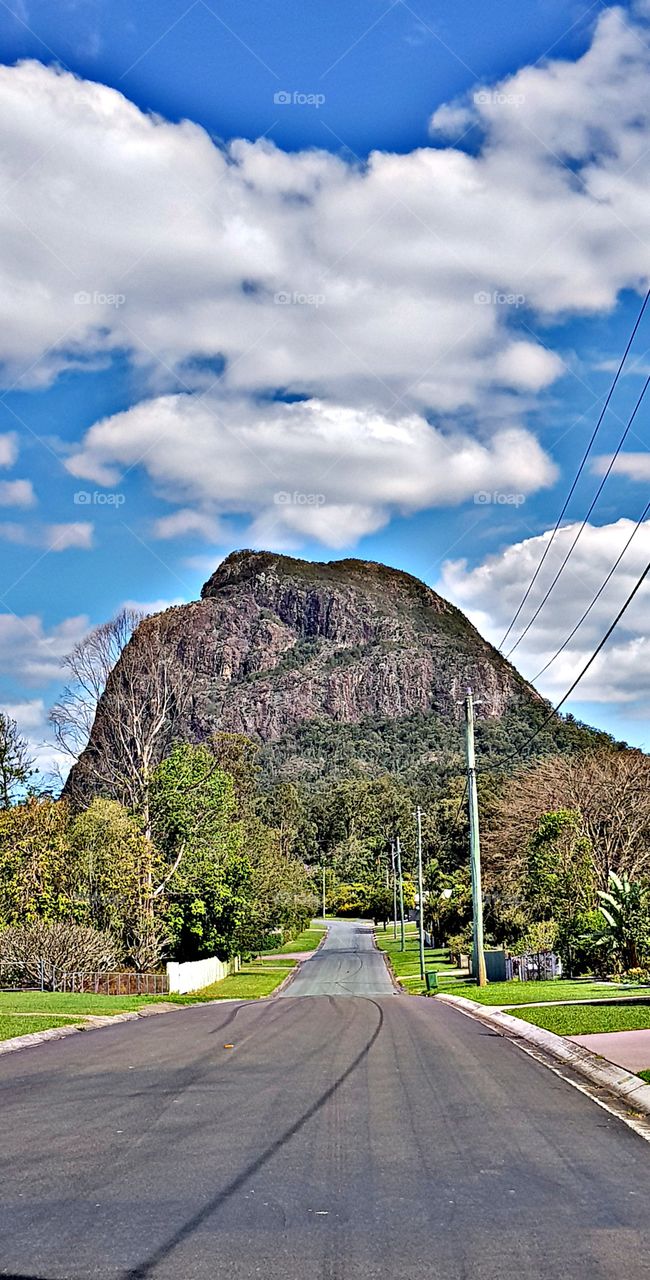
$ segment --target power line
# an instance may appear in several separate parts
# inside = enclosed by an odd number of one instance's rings
[[[515,643],[505,656],[509,658],[524,638],[539,615],[563,572],[578,542],[595,507],[632,426],[650,383],[650,375],[646,380],[617,446],[575,537],[554,577],[539,604]]]
[[[612,383],[590,439],[553,530],[539,563],[512,619],[498,647],[501,649],[515,624],[528,598],[555,538],[588,458],[618,382],[624,365],[644,314],[650,297],[650,289],[648,289]]]
[[[629,537],[605,579],[578,621],[563,643],[541,669],[533,678],[531,683],[535,684],[538,679],[544,674],[556,659],[563,651],[584,622],[604,590],[627,551],[646,517],[650,511],[650,500],[637,521]]]
[[[594,651],[567,691],[560,700],[551,710],[545,719],[524,743],[515,754],[522,754],[532,742],[555,716],[574,691],[605,645],[650,572],[650,560],[626,600]]]

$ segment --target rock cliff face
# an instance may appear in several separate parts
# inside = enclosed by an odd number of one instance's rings
[[[243,733],[263,744],[284,743],[292,750],[292,737],[313,722],[342,726],[433,715],[452,722],[462,716],[461,702],[468,685],[481,692],[477,715],[488,719],[541,704],[539,696],[457,609],[413,576],[379,564],[350,559],[320,565],[266,552],[239,551],[226,558],[202,589],[201,600],[146,619],[127,646],[100,702],[89,746],[72,773],[69,788],[97,789],[90,780],[113,740],[108,730],[120,712],[120,696],[138,673],[139,697],[148,697],[161,669],[173,688],[167,714],[169,732],[156,743],[156,756],[165,748],[165,736],[200,741],[218,730]]]

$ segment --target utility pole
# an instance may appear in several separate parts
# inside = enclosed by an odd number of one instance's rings
[[[421,807],[418,805],[416,809],[417,827],[418,878],[419,912],[419,945],[420,975],[423,982],[425,979],[424,924],[424,905],[423,882],[422,849]]]
[[[395,940],[397,937],[397,886],[396,869],[395,846],[394,841],[391,840],[391,859],[392,873],[393,895],[393,934]]]
[[[396,848],[399,888],[400,916],[400,950],[405,952],[405,931],[404,908],[403,882],[400,838],[396,837]]]
[[[473,911],[473,959],[474,975],[479,986],[485,986],[487,982],[484,951],[483,922],[479,823],[474,742],[474,709],[472,689],[468,688],[465,702],[466,718],[466,748],[469,810],[471,883]]]
[[[325,867],[323,864],[322,871],[322,913],[323,921],[325,921],[326,915],[326,874]]]

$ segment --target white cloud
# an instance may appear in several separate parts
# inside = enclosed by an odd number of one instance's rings
[[[189,387],[198,403],[167,394],[92,428],[68,464],[73,473],[107,484],[140,459],[163,496],[186,505],[158,522],[154,535],[165,539],[191,533],[224,541],[218,516],[244,512],[257,528],[288,543],[311,535],[334,546],[379,528],[393,513],[464,500],[476,487],[529,492],[552,479],[551,465],[521,421],[538,396],[567,370],[565,361],[533,332],[540,320],[612,308],[622,288],[643,289],[650,272],[646,193],[650,180],[650,49],[646,29],[616,7],[600,16],[590,49],[578,60],[539,64],[435,113],[433,128],[457,133],[475,123],[485,140],[475,155],[437,144],[406,154],[372,153],[363,167],[320,150],[286,154],[267,141],[236,140],[219,149],[200,127],[148,116],[114,90],[32,61],[0,69],[0,320],[0,357],[7,376],[43,385],[64,367],[93,367],[119,348],[148,370],[153,392]],[[272,495],[279,489],[325,495],[325,502],[291,502],[280,512]],[[288,409],[269,403],[268,393],[279,389],[305,398]],[[14,458],[12,437],[1,437],[0,460]],[[89,533],[76,533],[69,545],[89,545]]]
[[[120,606],[118,612],[122,609],[132,610],[138,612],[148,615],[163,612],[172,607],[187,603],[187,597],[178,596],[170,599],[160,598],[150,601],[125,600]],[[210,561],[211,567],[211,572],[214,571],[215,565],[214,560]]]
[[[60,552],[71,548],[90,549],[93,544],[93,524],[89,522],[79,522],[57,523],[30,526],[11,522],[0,522],[0,538],[16,545],[31,546],[41,548],[51,552]]]
[[[650,452],[621,452],[613,462],[612,474],[622,475],[633,481],[644,482],[650,479]],[[592,473],[602,476],[607,470],[612,459],[612,455],[600,455],[593,460]]]
[[[1,613],[0,618],[0,668],[5,679],[13,679],[32,687],[62,679],[62,660],[89,629],[89,619],[83,615],[72,617],[49,629],[45,627],[38,613],[19,616],[12,613]]]
[[[512,655],[512,660],[528,678],[533,678],[572,631],[636,528],[634,520],[622,519],[604,526],[587,525],[564,572],[528,634]],[[514,614],[551,537],[550,531],[512,545],[470,570],[465,560],[445,563],[439,589],[468,613],[481,632],[498,645]],[[607,645],[579,685],[573,700],[634,706],[636,714],[650,713],[650,640],[647,635],[650,583],[646,583],[640,590]],[[564,695],[617,614],[650,559],[650,520],[640,526],[614,575],[571,642],[537,683],[541,691],[555,701]],[[580,526],[571,523],[559,531],[528,600],[504,646],[505,653],[513,646],[535,611],[571,545]]]
[[[13,506],[26,507],[34,505],[36,500],[31,481],[21,479],[12,481],[0,481],[0,506]]]
[[[37,773],[46,779],[50,776],[65,777],[70,767],[71,759],[55,745],[51,727],[48,722],[48,714],[43,698],[36,699],[3,704],[1,708],[4,713],[15,721],[22,736],[26,739],[30,758],[34,763]]]
[[[0,467],[11,467],[15,462],[18,455],[18,447],[17,436],[15,432],[0,435]]]
[[[79,452],[65,463],[74,474],[101,484],[119,483],[120,469],[139,465],[146,469],[159,493],[169,500],[195,503],[200,512],[184,509],[158,523],[158,537],[193,530],[213,540],[220,532],[213,515],[249,514],[257,521],[252,530],[256,539],[291,544],[291,535],[310,536],[336,547],[385,525],[394,513],[409,514],[433,505],[451,505],[466,500],[478,490],[501,487],[527,494],[553,482],[556,469],[530,433],[520,428],[503,428],[481,441],[454,428],[444,431],[429,424],[421,415],[395,416],[316,401],[251,405],[249,401],[180,395],[145,402],[91,427]]]
[[[223,358],[225,387],[250,393],[277,386],[343,403],[388,407],[400,396],[407,406],[442,412],[481,408],[487,390],[500,385],[538,390],[557,377],[561,365],[529,333],[528,350],[513,348],[513,305],[477,305],[474,295],[523,296],[528,307],[545,315],[610,308],[622,287],[639,287],[650,266],[645,195],[650,169],[647,87],[650,52],[627,15],[614,8],[602,15],[591,49],[580,59],[523,69],[479,103],[445,108],[435,118],[458,126],[470,112],[485,132],[485,145],[477,155],[429,146],[404,155],[374,152],[363,167],[322,151],[285,154],[267,141],[236,140],[220,150],[200,127],[145,115],[115,91],[32,61],[0,70],[0,167],[6,193],[0,214],[3,354],[9,374],[43,358],[28,376],[43,380],[63,367],[125,347],[141,362],[161,361],[195,379],[194,357]]]
[[[223,531],[217,520],[207,514],[189,509],[180,509],[171,515],[160,518],[154,522],[153,531],[154,537],[161,540],[183,537],[189,534],[196,534],[208,541],[217,542],[223,537]]]

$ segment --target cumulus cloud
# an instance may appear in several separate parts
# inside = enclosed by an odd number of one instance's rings
[[[520,646],[511,658],[526,676],[533,679],[573,629],[633,534],[628,550],[595,605],[573,639],[537,683],[541,691],[554,701],[562,697],[598,644],[650,560],[650,520],[643,523],[635,533],[635,522],[627,518],[603,526],[587,525],[558,584]],[[552,535],[548,532],[512,545],[472,569],[464,559],[445,563],[439,589],[468,613],[480,630],[495,643],[499,643],[515,612]],[[650,583],[646,583],[640,590],[607,645],[579,685],[573,700],[619,704],[631,708],[635,714],[647,715],[650,710],[650,641],[647,630]],[[524,609],[504,646],[506,652],[517,640],[550,585],[580,526],[571,523],[558,532]]]
[[[481,440],[457,429],[442,431],[418,414],[389,417],[381,413],[317,401],[250,405],[249,401],[178,395],[157,398],[100,422],[89,430],[79,451],[65,463],[74,475],[102,484],[118,484],[122,468],[140,465],[148,472],[158,492],[170,500],[195,503],[196,510],[186,508],[158,522],[159,538],[196,531],[213,540],[220,532],[213,515],[250,514],[256,519],[255,536],[284,533],[313,537],[336,547],[385,525],[393,514],[410,514],[434,505],[452,505],[497,484],[527,494],[553,482],[555,468],[529,431],[506,427]]]
[[[119,350],[146,369],[158,398],[92,428],[68,465],[73,472],[105,484],[142,457],[125,439],[130,431],[151,450],[141,461],[161,493],[186,505],[157,523],[155,536],[223,538],[218,515],[243,512],[270,537],[313,538],[338,546],[346,524],[350,540],[379,528],[393,513],[464,500],[477,487],[530,491],[552,479],[551,463],[522,426],[525,413],[567,368],[560,355],[534,334],[538,322],[611,308],[623,288],[642,289],[650,272],[646,194],[650,176],[650,47],[642,21],[615,7],[600,16],[591,46],[578,61],[546,62],[438,110],[433,121],[438,143],[403,155],[374,152],[362,166],[318,149],[287,154],[267,141],[234,140],[222,148],[191,122],[171,123],[143,112],[113,89],[31,61],[0,69],[0,334],[0,359],[6,377],[42,386],[64,368],[93,368]],[[483,139],[475,153],[440,144],[440,134],[473,127]],[[319,496],[277,504],[275,491]],[[276,395],[302,402],[273,408]]]
[[[52,729],[48,721],[48,711],[42,698],[4,703],[0,709],[15,722],[20,732],[27,742],[29,757],[34,763],[37,772],[43,779],[60,778],[65,777],[70,767],[70,758],[56,746],[53,740]]]
[[[12,481],[0,481],[0,506],[9,506],[28,507],[34,505],[36,499],[31,481],[21,479]]]
[[[611,469],[612,473],[624,476],[632,481],[647,482],[650,478],[650,453],[632,452],[621,452],[614,461]],[[612,460],[612,455],[600,455],[593,460],[592,469],[594,474],[603,475],[608,469]]]
[[[227,387],[255,391],[276,387],[356,404],[405,402],[439,412],[479,407],[487,387],[541,388],[553,380],[562,366],[533,339],[513,345],[511,306],[479,299],[524,295],[527,306],[545,315],[610,308],[622,287],[639,287],[650,266],[650,251],[645,243],[650,121],[646,90],[650,52],[627,16],[615,8],[602,15],[591,47],[582,59],[524,69],[496,88],[436,114],[437,125],[476,118],[486,138],[478,155],[432,145],[405,155],[374,152],[363,167],[318,150],[287,155],[267,141],[236,140],[220,150],[200,127],[146,115],[112,89],[30,61],[0,72],[0,156],[5,198],[1,209],[3,354],[8,373],[40,359],[29,376],[44,380],[61,368],[121,349],[180,372],[198,357],[222,361]]]
[[[158,519],[154,523],[152,532],[154,537],[162,540],[179,538],[189,535],[199,535],[207,541],[217,542],[221,539],[223,532],[218,520],[208,514],[195,510],[185,508],[177,511],[170,515]],[[81,459],[77,456],[76,466],[82,465]]]
[[[89,522],[74,522],[33,525],[29,526],[13,522],[0,522],[0,538],[16,545],[39,547],[51,552],[61,552],[71,548],[92,549],[94,525]]]
[[[18,455],[18,444],[16,432],[6,433],[0,436],[0,467],[11,467],[15,462]]]
[[[68,618],[51,628],[45,627],[39,614],[16,615],[12,613],[1,613],[0,618],[0,668],[5,679],[13,679],[23,684],[33,687],[61,679],[63,659],[88,630],[90,621],[84,614]]]

